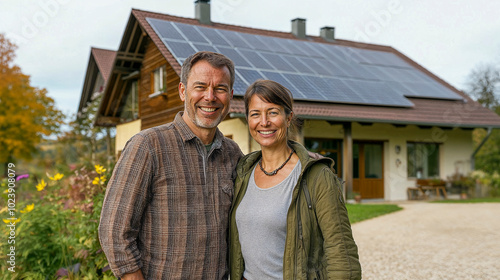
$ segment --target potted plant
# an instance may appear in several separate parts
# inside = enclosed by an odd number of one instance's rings
[[[361,196],[359,192],[358,192],[352,191],[354,192],[348,192],[347,197],[347,203],[351,203],[355,202],[356,203],[360,203],[361,201]]]
[[[457,172],[451,176],[448,177],[448,181],[450,182],[451,186],[451,188],[457,190],[460,194],[460,199],[467,199],[471,193],[471,188],[472,190],[475,186],[475,181],[472,177],[464,175],[460,173]]]
[[[354,199],[356,203],[360,203],[361,201],[361,196],[359,192],[353,192],[352,194]]]

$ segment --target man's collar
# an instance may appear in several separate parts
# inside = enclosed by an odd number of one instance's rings
[[[183,141],[186,142],[191,140],[195,138],[198,138],[185,122],[182,116],[185,112],[181,111],[176,114],[174,121],[174,124],[178,130]],[[213,142],[213,149],[217,149],[221,147],[224,136],[223,135],[217,127]]]

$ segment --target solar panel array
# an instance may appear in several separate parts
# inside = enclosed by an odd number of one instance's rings
[[[220,29],[147,18],[147,20],[169,50],[180,64],[190,55],[198,51],[210,51],[222,53],[234,61],[236,70],[236,78],[234,88],[234,95],[243,95],[247,87],[257,79],[269,79],[279,82],[292,91],[295,100],[300,100],[388,106],[409,107],[414,105],[405,97],[415,97],[460,100],[460,96],[404,61],[393,53],[305,41],[250,34]]]

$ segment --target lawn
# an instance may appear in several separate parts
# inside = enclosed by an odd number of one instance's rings
[[[432,201],[432,203],[500,203],[500,197],[493,197],[491,198],[476,198],[456,200],[449,200],[451,199],[445,200],[440,200]]]
[[[402,208],[396,205],[392,204],[346,204],[346,206],[351,224],[379,216],[401,210]]]

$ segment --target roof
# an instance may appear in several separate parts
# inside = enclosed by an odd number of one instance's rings
[[[337,78],[316,73],[286,73],[289,77],[298,79],[293,86],[297,90],[305,79],[311,87],[299,92],[292,90],[296,99],[296,108],[298,115],[303,117],[350,121],[383,122],[393,123],[469,127],[500,127],[500,117],[477,103],[464,93],[458,90],[392,47],[336,39],[332,41],[316,36],[309,36],[305,39],[296,38],[292,33],[266,30],[216,23],[209,25],[200,24],[198,20],[133,9],[119,49],[114,71],[121,72],[125,75],[139,69],[144,53],[144,33],[152,41],[179,76],[184,54],[174,46],[178,41],[159,36],[158,22],[167,21],[178,31],[182,33],[183,28],[191,26],[196,32],[214,30],[220,35],[238,32],[243,37],[276,38],[279,42],[292,41],[303,45],[325,48],[329,53],[331,49],[347,49],[357,55],[359,50],[363,55],[354,59],[357,64],[371,64],[366,54],[373,55],[372,65],[383,65],[388,54],[395,64],[390,75],[393,79],[384,81],[355,79],[348,77],[342,83],[350,82],[349,88],[359,87],[370,100],[364,103],[363,96],[353,100],[352,93],[343,92],[344,99],[332,100],[321,100],[321,93],[317,99],[306,97],[313,89],[318,89],[315,82],[318,77],[332,82]],[[424,94],[407,89],[412,86],[412,81],[408,81],[402,88],[396,76],[405,69],[411,70],[414,77],[428,83]],[[246,82],[245,87],[256,78],[255,72],[262,74],[262,69],[253,68],[236,64],[238,77]],[[230,111],[236,116],[242,113],[238,98]],[[111,94],[110,84],[107,86],[104,102],[109,109]],[[182,38],[196,50],[196,42],[189,41],[188,34],[182,34]],[[378,103],[378,99],[370,97],[375,87],[382,101]],[[242,85],[235,84],[235,95],[241,95]],[[400,90],[399,97],[393,94]],[[244,72],[255,71],[248,75]],[[389,98],[383,94],[392,94]],[[281,73],[275,70],[272,74]],[[282,83],[279,79],[270,78]],[[400,98],[393,103],[394,98]],[[466,110],[466,115],[460,110]],[[106,105],[100,104],[102,109]],[[289,82],[288,78],[283,82]],[[443,111],[447,112],[445,117]]]
[[[411,124],[419,126],[432,126],[453,128],[454,127],[468,128],[485,127],[489,127],[500,128],[500,118],[493,111],[486,109],[476,102],[467,102],[444,100],[438,100],[411,98],[410,100],[416,105],[412,108],[371,106],[361,105],[333,104],[326,103],[322,104],[298,101],[294,103],[294,112],[297,117],[304,119],[318,119],[337,122],[349,122],[351,121],[363,123],[367,122],[386,123],[398,125],[404,125]],[[235,117],[243,117],[245,112],[244,101],[240,98],[236,98],[232,100],[229,114]]]
[[[91,54],[92,54],[95,60],[101,74],[105,82],[106,82],[110,75],[116,55],[116,51],[104,49],[96,48],[92,48],[91,50]]]
[[[92,47],[87,68],[86,75],[84,79],[84,84],[79,105],[78,111],[79,113],[85,108],[87,103],[91,101],[92,96],[94,92],[92,92],[94,89],[99,76],[104,80],[103,90],[105,86],[113,68],[113,63],[115,59],[116,55],[115,51],[97,48]]]

